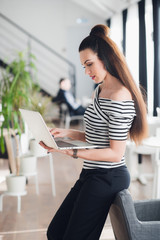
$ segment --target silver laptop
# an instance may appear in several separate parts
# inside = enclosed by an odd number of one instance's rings
[[[61,138],[54,138],[54,137],[50,132],[44,120],[39,112],[35,111],[28,110],[24,109],[19,109],[21,113],[22,117],[24,121],[28,126],[29,129],[38,143],[41,141],[42,141],[49,147],[57,149],[80,149],[95,148],[98,146],[90,144],[89,143],[77,140],[67,139],[68,140]]]

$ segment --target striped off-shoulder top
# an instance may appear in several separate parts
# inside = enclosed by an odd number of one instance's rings
[[[117,140],[122,141],[127,139],[129,130],[131,128],[133,120],[136,114],[133,100],[121,101],[117,101],[109,99],[99,98],[99,85],[95,91],[95,95],[93,101],[89,106],[85,112],[84,117],[86,128],[85,133],[86,141],[90,143],[98,146],[98,148],[108,148],[110,145],[110,140]],[[120,162],[116,162],[98,161],[84,160],[83,168],[87,169],[102,168],[113,168],[125,165],[125,160],[124,155]]]

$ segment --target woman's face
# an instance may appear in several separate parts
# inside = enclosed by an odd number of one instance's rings
[[[82,65],[84,66],[85,70],[85,74],[89,75],[96,84],[97,82],[97,84],[101,82],[105,79],[107,75],[107,71],[102,61],[98,58],[97,54],[92,51],[92,50],[88,48],[80,52],[80,60]]]

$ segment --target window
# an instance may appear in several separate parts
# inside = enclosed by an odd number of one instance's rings
[[[153,114],[153,96],[154,88],[153,90],[154,82],[154,51],[153,32],[153,15],[152,4],[152,0],[146,0],[145,3],[145,14],[146,32],[146,37],[147,55],[147,81],[148,87],[147,91],[148,101],[148,114],[152,116]]]

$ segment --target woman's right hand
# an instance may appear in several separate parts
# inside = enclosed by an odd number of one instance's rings
[[[55,138],[61,137],[59,138],[69,137],[70,133],[69,135],[70,130],[68,129],[57,128],[54,128],[50,129],[51,134],[54,135]]]
[[[82,131],[77,130],[73,129],[67,129],[57,128],[53,128],[51,129],[50,130],[51,134],[54,135],[55,138],[62,138],[66,137],[77,140],[85,141],[85,133]]]

